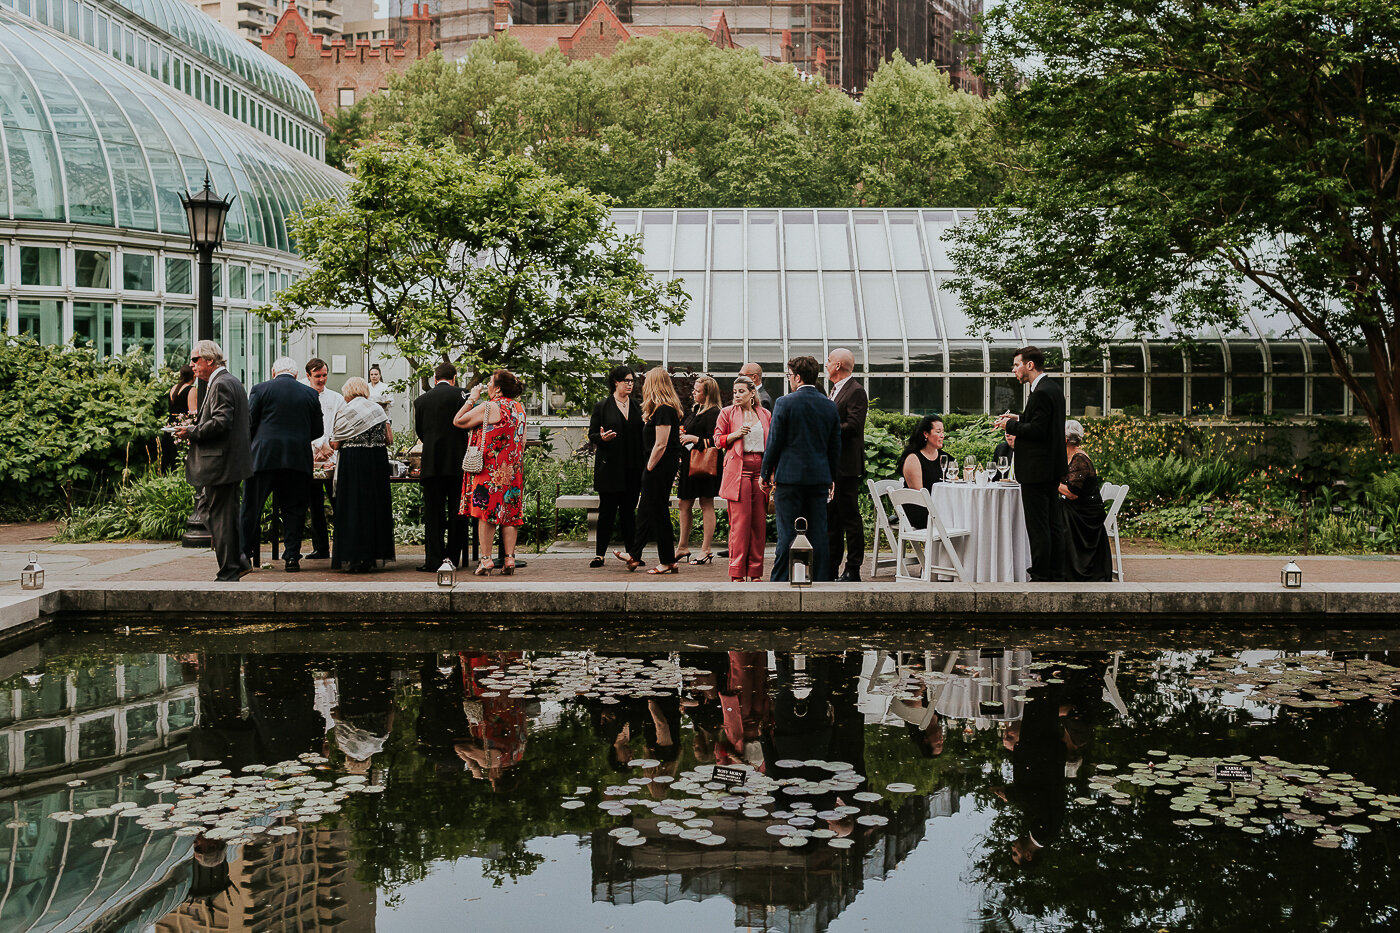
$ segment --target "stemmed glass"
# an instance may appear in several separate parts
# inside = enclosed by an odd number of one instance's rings
[[[1006,479],[1009,474],[1009,469],[1010,461],[1008,456],[1004,454],[997,457],[996,461],[996,465],[999,476],[999,479]]]
[[[945,463],[944,478],[946,482],[956,482],[959,477],[959,470],[955,460],[950,459]]]

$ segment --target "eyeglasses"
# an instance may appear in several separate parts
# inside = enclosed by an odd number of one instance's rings
[[[196,355],[190,358],[190,363],[198,362],[203,358],[197,355]]]

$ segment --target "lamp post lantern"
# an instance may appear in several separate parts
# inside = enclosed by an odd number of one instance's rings
[[[213,340],[213,252],[221,246],[227,214],[233,202],[233,196],[225,198],[213,192],[210,175],[206,172],[203,189],[193,194],[187,192],[180,198],[186,214],[191,244],[198,256],[196,330],[193,341]],[[212,546],[212,539],[205,522],[201,489],[196,489],[195,507],[187,521],[187,529],[182,538],[182,546],[189,548],[207,548]],[[198,391],[202,402],[208,385],[201,380]]]

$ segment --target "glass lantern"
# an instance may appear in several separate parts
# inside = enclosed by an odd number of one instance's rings
[[[450,559],[444,559],[436,574],[437,585],[441,587],[452,587],[455,583],[455,567]]]
[[[789,581],[791,586],[810,586],[812,582],[812,571],[813,549],[805,534],[807,523],[805,518],[798,517],[794,523],[794,528],[797,533],[789,548]]]
[[[1302,572],[1295,560],[1290,560],[1285,566],[1281,572],[1281,581],[1283,586],[1287,588],[1299,588],[1302,584]]]
[[[20,573],[20,580],[21,588],[25,590],[38,590],[43,588],[45,584],[45,570],[39,565],[37,553],[31,552],[28,557],[28,562]]]

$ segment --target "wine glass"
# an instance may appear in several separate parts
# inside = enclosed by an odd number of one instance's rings
[[[952,459],[948,459],[945,464],[944,475],[945,482],[957,482],[959,475],[959,470],[956,461]]]
[[[996,466],[1000,479],[1006,479],[1009,473],[1010,461],[1008,455],[1002,454],[996,458]]]

